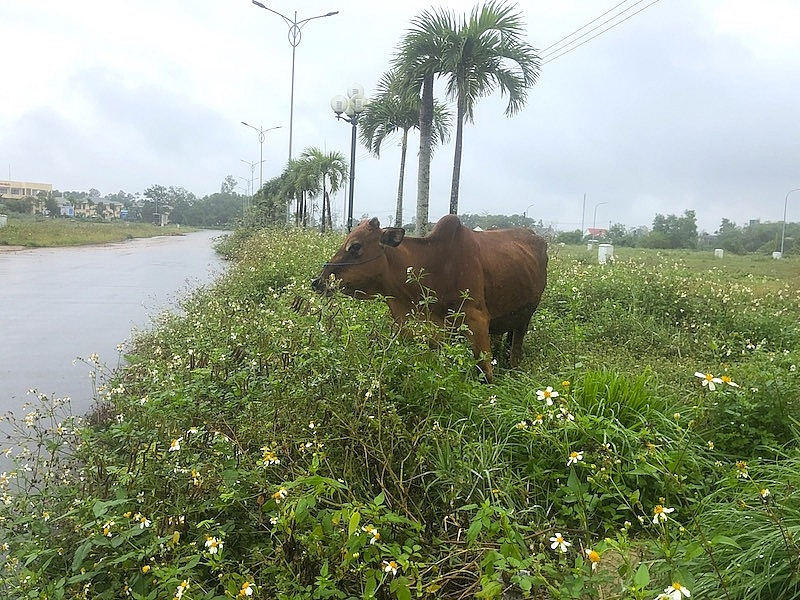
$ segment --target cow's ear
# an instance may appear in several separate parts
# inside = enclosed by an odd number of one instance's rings
[[[375,229],[380,228],[380,222],[378,218],[377,217],[373,217],[369,222],[369,224],[370,228]]]
[[[385,246],[397,247],[402,241],[405,234],[405,230],[401,228],[388,227],[383,230],[380,240],[380,243]]]

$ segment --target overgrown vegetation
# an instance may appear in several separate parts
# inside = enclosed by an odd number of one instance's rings
[[[182,316],[166,315],[127,350],[128,368],[107,374],[96,356],[89,359],[98,380],[98,406],[88,421],[69,415],[63,402],[34,393],[24,412],[9,419],[27,450],[9,449],[14,468],[0,476],[0,553],[6,554],[0,596],[17,598],[517,598],[680,598],[683,587],[699,598],[786,600],[800,596],[800,377],[800,269],[789,261],[709,260],[696,253],[633,251],[601,267],[581,248],[551,248],[549,285],[526,342],[524,364],[516,371],[499,368],[495,385],[480,384],[468,346],[421,323],[410,339],[396,333],[383,303],[317,297],[307,283],[342,239],[310,231],[237,231],[220,248],[231,260],[230,271],[213,287],[186,300]]]
[[[51,247],[106,243],[126,240],[135,238],[165,235],[177,235],[192,231],[191,228],[177,229],[173,226],[167,227],[158,227],[147,223],[113,222],[95,222],[72,219],[51,219],[27,217],[23,218],[10,218],[6,227],[0,228],[0,246]]]

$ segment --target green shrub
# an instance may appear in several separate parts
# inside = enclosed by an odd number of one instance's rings
[[[723,588],[727,598],[789,597],[800,571],[796,556],[798,401],[798,281],[754,280],[723,271],[693,269],[686,260],[655,261],[640,253],[601,268],[564,254],[551,259],[550,283],[541,308],[532,321],[523,367],[512,371],[499,366],[495,384],[481,384],[470,350],[459,336],[414,321],[412,337],[397,331],[383,303],[314,295],[308,283],[341,240],[312,232],[251,230],[224,241],[231,269],[213,288],[199,291],[126,350],[127,366],[110,374],[94,356],[89,362],[97,369],[97,407],[88,421],[72,416],[66,403],[41,395],[9,421],[22,448],[8,449],[15,467],[0,476],[0,554],[6,554],[0,593],[13,598],[335,598],[499,598],[511,593],[534,598],[651,598],[676,581],[700,594]],[[759,502],[761,488],[770,488],[773,500]]]

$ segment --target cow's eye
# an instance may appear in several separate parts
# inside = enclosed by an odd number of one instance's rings
[[[353,242],[350,246],[348,250],[348,252],[354,255],[356,255],[360,252],[361,248],[361,244],[357,242]]]

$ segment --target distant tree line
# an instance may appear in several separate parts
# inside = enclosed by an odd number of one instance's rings
[[[221,186],[221,191],[198,199],[194,194],[181,187],[154,185],[146,189],[141,200],[129,206],[128,219],[153,222],[154,214],[165,213],[169,215],[169,223],[201,227],[231,227],[241,223],[247,207],[248,197],[234,192],[235,180],[232,176],[228,176]]]
[[[682,216],[657,214],[650,229],[644,226],[629,228],[619,223],[611,226],[605,235],[598,240],[624,247],[636,247],[662,249],[692,249],[700,247],[713,247],[737,254],[754,253],[769,254],[780,249],[782,222],[770,222],[764,223],[753,221],[743,226],[738,226],[727,218],[722,219],[719,229],[712,234],[697,231],[695,211],[687,210]],[[785,254],[800,254],[800,244],[794,243],[800,234],[800,223],[786,223]],[[579,230],[557,233],[556,241],[571,244],[577,244],[586,241],[586,236]]]
[[[515,227],[527,227],[539,231],[543,226],[541,221],[537,221],[525,215],[513,214],[514,215],[492,214],[463,214],[459,216],[462,223],[466,226],[473,229],[478,228],[485,230]]]
[[[201,198],[181,187],[154,185],[139,193],[132,194],[121,190],[104,196],[95,188],[85,191],[64,191],[40,192],[37,196],[18,199],[0,198],[0,212],[23,214],[34,214],[36,206],[43,201],[48,216],[55,218],[61,217],[61,205],[66,204],[87,203],[92,206],[97,219],[102,219],[106,206],[117,205],[125,209],[125,221],[153,222],[155,213],[166,213],[170,223],[201,227],[232,227],[241,223],[246,212],[250,197],[238,193],[234,190],[236,179],[229,175],[221,185],[221,191]]]
[[[728,219],[724,219],[716,233],[715,247],[722,248],[735,254],[752,253],[768,254],[780,250],[783,222],[753,222],[741,227]],[[800,235],[800,223],[786,223],[785,231],[784,254],[800,255],[800,243],[796,243]]]

